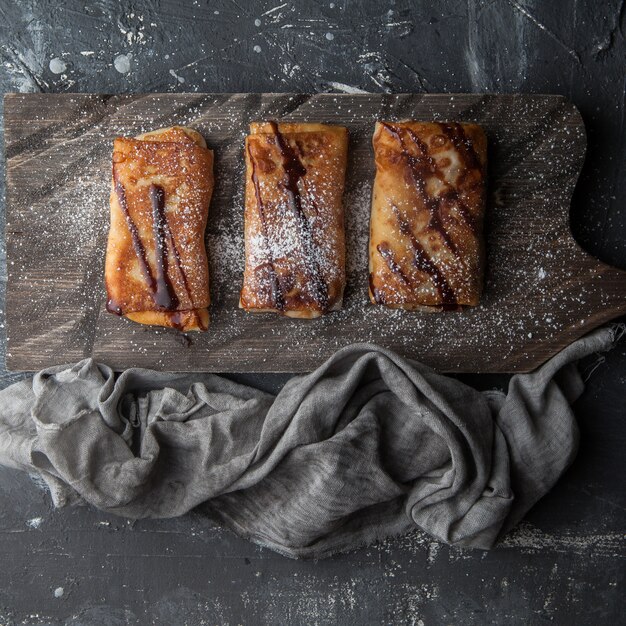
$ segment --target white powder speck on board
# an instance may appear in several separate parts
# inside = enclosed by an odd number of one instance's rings
[[[255,19],[254,23],[256,27],[260,27],[261,25],[261,21],[258,17],[257,19]]]
[[[537,274],[539,279],[543,280],[547,275],[547,274],[544,268],[543,267],[539,268],[539,269]]]
[[[41,525],[43,522],[43,518],[41,517],[36,517],[30,519],[26,521],[27,526],[34,529],[38,529]]]
[[[122,74],[128,74],[131,69],[131,62],[132,54],[122,54],[117,56],[114,60],[114,66],[117,71]]]
[[[261,46],[257,45],[256,44],[253,48],[254,52],[259,53],[261,52]]]
[[[56,58],[51,59],[49,63],[49,68],[52,73],[57,74],[61,74],[65,72],[67,68],[66,63],[62,59],[54,57]]]
[[[64,593],[64,588],[62,587],[57,587],[54,591],[54,596],[55,598],[59,598],[63,597]]]
[[[325,36],[327,40],[331,41],[334,40],[334,34],[330,32],[327,32]]]
[[[366,91],[356,87],[342,83],[333,81],[328,81],[327,85],[335,90],[343,93],[354,94],[366,94]]]
[[[179,82],[177,83],[181,83],[181,84],[185,82],[185,79],[181,76],[178,75],[174,69],[170,69],[169,71],[170,75],[174,77]]]

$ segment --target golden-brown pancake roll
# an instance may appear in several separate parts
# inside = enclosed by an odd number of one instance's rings
[[[410,122],[377,122],[373,139],[376,171],[372,197],[369,254],[369,293],[372,302],[396,308],[432,310],[455,310],[479,304],[483,284],[484,262],[483,224],[485,209],[485,184],[487,160],[487,140],[482,128],[476,124]]]
[[[345,281],[345,241],[342,199],[347,158],[347,128],[322,124],[265,122],[252,124],[245,144],[246,174],[245,209],[245,266],[243,286],[240,296],[240,308],[257,312],[277,312],[290,317],[315,318],[327,312],[341,308]]]
[[[108,311],[140,323],[172,327],[185,331],[207,329],[209,318],[208,307],[210,303],[208,267],[204,236],[213,186],[213,154],[200,134],[190,128],[172,127],[144,134],[133,139],[119,137],[114,140],[112,183],[110,201],[110,226],[105,267]]]

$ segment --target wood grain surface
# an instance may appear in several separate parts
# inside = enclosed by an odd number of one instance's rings
[[[534,95],[211,94],[90,95],[86,94],[8,94],[5,98],[5,141],[7,161],[7,362],[9,369],[30,370],[91,356],[118,369],[135,366],[177,371],[266,372],[302,372],[315,368],[340,347],[356,342],[372,342],[425,362],[444,372],[502,372],[529,371],[588,330],[626,311],[626,273],[602,264],[582,250],[570,235],[569,206],[585,152],[585,128],[577,109],[562,97]],[[367,244],[370,191],[373,175],[371,136],[376,119],[399,119],[474,121],[483,125],[489,138],[489,182],[487,237],[488,263],[486,289],[481,306],[458,313],[435,314],[395,311],[369,305],[367,294]],[[174,330],[143,327],[106,313],[102,274],[108,223],[108,192],[112,139],[117,135],[131,135],[173,124],[188,124],[201,132],[216,155],[216,187],[207,230],[211,274],[212,324],[207,333],[184,336]],[[289,320],[269,314],[248,314],[236,308],[243,267],[243,141],[250,120],[271,119],[344,123],[350,131],[350,151],[345,198],[348,265],[348,283],[343,311],[315,320]]]

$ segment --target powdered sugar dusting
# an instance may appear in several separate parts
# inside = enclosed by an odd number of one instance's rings
[[[329,126],[322,133],[306,126],[286,130],[271,122],[263,127],[255,128],[246,145],[248,167],[246,182],[248,201],[246,216],[246,268],[242,293],[242,305],[249,309],[281,309],[287,314],[295,312],[316,317],[321,311],[336,309],[341,300],[345,276],[343,259],[344,253],[341,195],[345,168],[345,132],[332,132]]]

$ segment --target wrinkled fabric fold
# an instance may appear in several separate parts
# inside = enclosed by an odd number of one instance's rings
[[[75,365],[49,368],[0,392],[0,464],[41,475],[49,487],[56,507],[81,501],[115,514],[134,518],[179,516],[196,507],[246,538],[291,557],[324,557],[419,527],[439,541],[474,548],[490,549],[555,483],[577,454],[578,432],[571,405],[584,389],[575,361],[592,353],[609,349],[615,340],[616,328],[604,328],[577,341],[533,373],[513,376],[507,393],[477,391],[452,378],[440,375],[423,365],[369,344],[344,347],[313,373],[291,379],[276,397],[215,375],[162,373],[133,368],[116,377],[111,368],[88,359]]]

